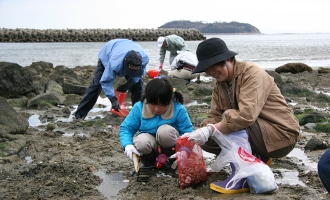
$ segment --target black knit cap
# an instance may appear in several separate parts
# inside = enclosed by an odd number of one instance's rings
[[[223,61],[232,57],[238,54],[238,53],[231,51],[227,48],[227,46],[223,40],[219,38],[210,38],[206,40],[205,40],[198,45],[196,52],[198,63],[196,67],[193,71],[192,73],[198,73],[203,72],[209,67],[219,62]]]
[[[142,66],[141,68],[142,63],[142,59],[141,57],[136,51],[132,50],[126,55],[124,64],[125,66],[125,75],[129,76],[130,77],[136,77],[141,76],[141,74]]]

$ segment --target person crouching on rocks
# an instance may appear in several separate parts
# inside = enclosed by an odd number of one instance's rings
[[[286,156],[292,151],[300,136],[300,127],[298,121],[290,109],[285,99],[282,95],[273,78],[263,69],[251,62],[241,62],[235,59],[236,52],[230,51],[224,41],[219,38],[210,38],[200,43],[197,48],[196,53],[199,62],[193,73],[205,72],[216,80],[213,88],[211,104],[211,109],[207,118],[201,123],[202,127],[189,134],[189,139],[202,146],[203,150],[219,155],[221,149],[217,143],[213,140],[213,127],[222,133],[228,135],[234,135],[246,139],[250,143],[253,155],[265,163],[269,165],[273,158],[280,158]],[[209,185],[211,189],[221,193],[232,194],[250,191],[245,177],[233,185],[232,189],[226,189],[226,185],[236,173],[235,164],[231,163],[232,173],[226,180],[219,182],[214,182]],[[207,126],[212,123],[214,126]]]
[[[183,104],[183,94],[175,90],[168,79],[164,78],[156,78],[148,82],[146,86],[141,100],[134,105],[129,113],[120,126],[119,134],[121,146],[127,156],[131,159],[133,153],[141,157],[141,161],[144,166],[150,166],[155,164],[156,158],[160,152],[158,150],[158,146],[161,148],[161,153],[169,157],[175,153],[175,146],[177,138],[185,133],[192,132],[193,126],[187,111]]]
[[[201,82],[200,81],[200,74],[192,74],[193,70],[194,70],[198,63],[198,61],[196,55],[188,51],[181,51],[177,52],[179,53],[174,59],[171,65],[171,71],[169,71],[167,75],[171,77],[183,79],[187,80],[186,85],[190,83],[191,80],[197,78],[197,83]]]
[[[95,71],[93,81],[87,89],[79,105],[75,114],[76,119],[84,119],[95,104],[102,90],[111,103],[112,109],[118,111],[120,107],[119,103],[114,91],[113,85],[116,77],[125,77],[126,83],[119,86],[116,90],[119,92],[126,92],[128,89],[131,93],[131,100],[133,105],[140,100],[143,89],[143,82],[142,78],[146,73],[146,66],[149,62],[149,57],[141,46],[132,40],[124,39],[113,39],[106,43],[100,50],[98,54],[99,59]]]

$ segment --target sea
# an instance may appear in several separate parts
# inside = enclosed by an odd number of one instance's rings
[[[330,33],[323,33],[293,34],[204,34],[206,38],[217,37],[223,39],[226,43],[229,49],[238,53],[236,58],[242,61],[251,61],[257,64],[264,69],[274,69],[287,63],[298,62],[304,63],[313,68],[323,67],[330,68]],[[96,65],[98,58],[98,52],[105,42],[86,42],[68,43],[60,42],[58,43],[0,43],[0,61],[16,63],[23,67],[31,65],[34,62],[43,61],[52,63],[54,67],[61,65],[71,68],[79,66]],[[158,69],[159,63],[158,59],[159,55],[159,50],[156,41],[148,41],[136,42],[142,46],[149,56],[149,63],[146,69]],[[198,44],[202,41],[186,41],[189,50],[195,54]],[[164,70],[170,70],[170,66],[168,61],[169,53],[167,53],[164,64]]]

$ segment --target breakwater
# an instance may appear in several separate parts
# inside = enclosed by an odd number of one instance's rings
[[[205,36],[201,32],[196,29],[167,28],[157,29],[47,29],[43,30],[37,29],[12,29],[0,28],[0,42],[106,42],[112,39],[119,38],[125,38],[130,39],[134,41],[156,41],[159,36],[164,36],[168,35],[173,34],[179,35],[187,41],[198,40],[204,40]]]

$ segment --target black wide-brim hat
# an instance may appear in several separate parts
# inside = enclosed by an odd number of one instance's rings
[[[217,63],[233,57],[239,53],[237,53],[229,50],[227,46],[223,40],[219,38],[210,38],[206,40],[205,40],[198,45],[196,52],[198,63],[196,67],[193,71],[192,73],[198,73],[203,72],[208,68]]]

